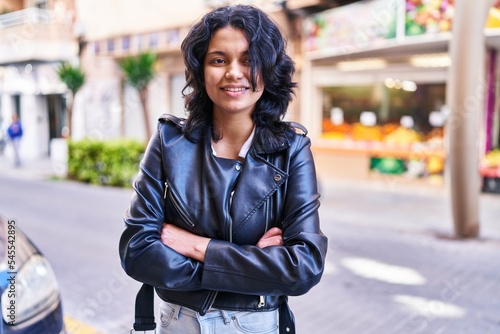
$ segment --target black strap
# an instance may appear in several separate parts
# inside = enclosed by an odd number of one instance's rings
[[[279,334],[296,334],[295,327],[295,323],[294,316],[288,304],[288,296],[281,296],[282,300],[280,301],[279,314]]]
[[[136,296],[135,309],[135,322],[132,328],[136,331],[148,331],[155,330],[156,326],[154,312],[154,289],[152,285],[143,284]]]

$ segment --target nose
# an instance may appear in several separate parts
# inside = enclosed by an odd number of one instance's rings
[[[243,76],[243,72],[240,64],[232,62],[228,67],[225,76],[228,79],[241,79]]]

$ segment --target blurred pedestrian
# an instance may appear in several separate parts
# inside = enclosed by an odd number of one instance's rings
[[[12,121],[7,130],[7,133],[13,148],[15,161],[15,167],[21,167],[21,161],[20,157],[19,150],[21,139],[23,135],[23,129],[20,121],[17,114],[15,112],[12,117]]]
[[[189,113],[187,120],[168,115],[162,117],[145,153],[135,185],[135,193],[124,218],[126,226],[120,241],[120,254],[123,268],[134,279],[153,285],[160,298],[161,334],[177,333],[295,333],[293,315],[288,307],[287,296],[304,294],[319,282],[323,272],[328,240],[320,229],[318,210],[319,198],[315,168],[306,129],[299,124],[282,121],[297,84],[291,80],[295,69],[292,61],[285,51],[286,43],[277,25],[261,10],[251,6],[236,5],[217,9],[207,14],[193,26],[181,46],[186,68],[185,106]]]

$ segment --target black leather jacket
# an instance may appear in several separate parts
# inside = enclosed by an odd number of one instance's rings
[[[212,306],[220,309],[250,311],[275,309],[279,306],[280,296],[304,294],[321,280],[327,248],[327,239],[320,230],[318,213],[319,201],[314,163],[305,129],[296,124],[304,133],[298,134],[290,130],[274,134],[280,144],[273,147],[260,139],[258,129],[244,163],[233,160],[214,157],[209,136],[199,136],[198,140],[188,140],[183,133],[184,120],[165,114],[160,120],[157,133],[151,140],[146,151],[134,186],[135,193],[124,218],[126,227],[121,237],[119,248],[123,269],[134,279],[154,286],[159,296],[164,300],[193,309],[203,314]],[[204,263],[182,256],[161,242],[160,235],[163,222],[173,223],[196,234],[212,238],[207,249]],[[284,245],[261,248],[255,246],[262,235],[274,225],[283,230]]]

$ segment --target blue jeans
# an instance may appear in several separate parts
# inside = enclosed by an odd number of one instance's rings
[[[203,317],[197,312],[185,307],[162,301],[160,304],[160,321],[158,334],[209,334],[213,333],[222,334],[237,334],[241,333],[252,334],[278,334],[278,310],[263,312],[252,312],[230,311],[215,309],[210,309]]]
[[[13,151],[14,151],[15,165],[16,167],[20,167],[21,165],[21,163],[19,151],[21,138],[20,137],[16,137],[11,140],[12,141]]]

